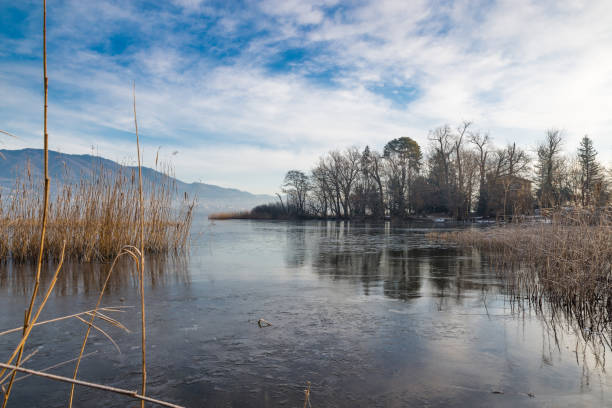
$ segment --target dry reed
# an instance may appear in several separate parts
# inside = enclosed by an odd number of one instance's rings
[[[35,297],[40,281],[40,273],[37,274],[37,281],[30,305],[26,312],[26,319],[24,320],[23,333],[21,340],[11,355],[6,364],[10,365],[15,359],[17,356],[17,362],[16,367],[19,367],[25,344],[30,334],[46,304],[51,294],[56,283],[63,264],[63,252],[59,264],[40,304],[34,316],[32,316],[33,308]],[[15,370],[13,370],[7,391],[5,391],[3,406],[3,408],[7,405],[15,375]],[[6,368],[0,371],[0,378],[6,372]],[[28,318],[30,315],[31,319]]]
[[[134,168],[122,167],[114,171],[99,163],[90,174],[81,174],[77,183],[65,182],[58,185],[49,205],[43,258],[58,259],[62,242],[66,241],[66,257],[83,261],[109,261],[127,244],[140,245],[140,220],[141,216],[139,182]],[[167,167],[159,178],[147,181],[143,194],[144,230],[144,249],[150,253],[180,252],[188,248],[188,239],[195,203],[185,195],[177,199],[175,180]],[[41,195],[27,163],[22,177],[17,180],[10,194],[0,196],[0,260],[27,261],[33,259],[40,246],[39,226],[41,217]]]
[[[76,380],[66,377],[47,373],[40,371],[28,369],[8,364],[0,363],[0,365],[4,370],[9,369],[57,381],[65,382],[111,392],[124,395],[144,401],[148,401],[156,404],[162,406],[174,408],[184,408],[181,406],[153,398],[138,394],[137,391],[123,389],[80,380]]]
[[[507,278],[515,298],[527,300],[541,309],[544,301],[555,310],[575,320],[584,334],[596,332],[606,334],[604,341],[610,346],[609,338],[612,332],[612,212],[606,210],[559,211],[551,215],[545,223],[518,223],[484,229],[471,229],[454,232],[429,235],[432,238],[478,249],[489,255],[493,265]]]
[[[128,308],[131,306],[115,306],[113,307],[105,307],[97,309],[94,309],[59,317],[36,323],[34,326],[38,326],[56,322],[73,318],[77,318],[81,316],[86,315],[91,316],[95,310],[100,310],[110,312],[121,312],[121,309]],[[22,331],[23,327],[19,327],[10,329],[0,332],[0,337],[9,334],[20,331]],[[110,319],[112,320],[112,324],[125,330],[128,330],[115,319]]]
[[[90,321],[85,323],[89,325],[84,336],[76,363],[72,379],[76,381],[81,361],[84,355],[86,345],[92,328],[94,328],[94,320],[101,315],[100,310],[103,310],[100,306],[102,301],[103,296],[106,290],[111,277],[118,260],[124,255],[128,255],[134,259],[138,266],[141,262],[140,251],[134,247],[124,247],[120,253],[115,258],[108,272],[107,276],[101,289],[98,298],[95,308],[89,313]],[[71,390],[69,398],[69,407],[72,407],[75,393],[75,382],[71,386]]]
[[[311,407],[310,395],[311,391],[311,383],[309,380],[307,383],[307,387],[304,391],[305,394],[304,407],[305,408]]]
[[[42,220],[40,226],[40,236],[36,277],[35,283],[28,308],[25,313],[22,338],[21,342],[16,351],[17,355],[16,367],[20,365],[26,341],[32,328],[38,317],[38,312],[34,319],[32,319],[32,314],[38,291],[40,284],[40,280],[44,250],[45,237],[48,215],[49,187],[50,181],[48,167],[48,133],[47,129],[48,113],[48,89],[46,41],[46,0],[43,0],[43,66],[44,110],[43,132],[44,144],[44,191],[42,215]],[[7,390],[5,390],[2,408],[6,408],[14,381],[17,372],[13,370]],[[60,262],[50,288],[51,290],[56,281],[64,259],[65,241],[63,241]],[[39,312],[43,310],[48,294],[39,307]],[[11,360],[15,357],[12,355]]]
[[[213,220],[218,220],[241,219],[251,219],[252,217],[250,212],[248,211],[242,211],[238,212],[223,212],[213,213],[208,216],[208,219]]]
[[[111,176],[103,169],[89,182],[82,180],[77,186],[65,185],[56,196],[56,201],[50,205],[50,180],[48,166],[48,135],[47,131],[48,85],[46,57],[46,0],[43,1],[44,143],[44,186],[42,204],[29,171],[26,184],[18,182],[6,206],[0,204],[0,259],[31,260],[37,254],[36,278],[28,309],[25,313],[21,339],[6,363],[0,363],[0,379],[5,380],[10,377],[8,387],[4,389],[3,408],[7,406],[16,373],[21,372],[71,384],[70,406],[72,406],[75,385],[85,386],[125,395],[139,399],[143,408],[146,401],[169,407],[179,406],[146,396],[146,346],[144,287],[144,251],[166,252],[170,249],[178,250],[185,247],[191,222],[193,203],[186,203],[186,211],[177,217],[171,211],[171,190],[166,182],[153,184],[152,192],[145,202],[134,92],[134,118],[138,156],[138,184],[135,183],[133,173],[130,184],[120,170]],[[96,317],[117,327],[127,330],[121,323],[103,314],[102,310],[118,311],[116,308],[101,308],[100,304],[116,262],[123,255],[129,255],[135,260],[138,268],[139,291],[141,308],[142,370],[141,393],[84,381],[76,379],[88,336],[92,328],[98,330],[118,348],[114,340],[102,329],[93,323]],[[93,310],[36,323],[57,282],[66,254],[67,246],[71,255],[84,260],[103,260],[113,253],[117,253],[100,294],[96,306]],[[41,324],[62,320],[73,317],[88,325],[73,377],[69,378],[19,366],[35,355],[37,350],[22,359],[26,342],[33,328]],[[40,284],[42,266],[44,258],[55,258],[59,261],[52,279],[35,311],[35,305]],[[74,361],[69,360],[50,367],[44,371]],[[89,322],[82,318],[83,313],[91,317]],[[16,331],[12,329],[0,334],[6,334]],[[139,248],[131,244],[139,241]],[[38,225],[41,233],[36,233]],[[145,241],[145,233],[150,234]],[[2,376],[9,370],[8,376]]]
[[[1,134],[16,138],[16,136],[6,131],[2,130],[0,130],[0,134]],[[1,153],[0,154],[0,158],[5,159],[7,158]]]
[[[147,375],[146,368],[146,324],[145,311],[144,288],[144,268],[145,260],[144,256],[145,252],[144,243],[144,225],[145,219],[144,210],[143,187],[142,171],[138,127],[136,111],[136,104],[135,81],[133,87],[133,102],[134,120],[136,140],[138,161],[139,191],[139,204],[140,216],[139,223],[140,245],[140,258],[138,263],[139,275],[139,287],[141,306],[141,374],[142,378],[141,385],[141,394],[145,396]],[[145,408],[145,400],[141,398],[141,408]]]

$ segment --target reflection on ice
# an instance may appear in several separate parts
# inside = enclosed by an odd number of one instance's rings
[[[188,406],[300,406],[306,382],[310,381],[312,406],[482,406],[605,406],[612,398],[612,378],[606,370],[607,344],[546,305],[541,310],[519,300],[480,253],[432,244],[425,239],[429,226],[319,222],[224,221],[209,225],[195,225],[190,259],[181,262],[168,259],[150,260],[147,292],[150,390],[155,394]],[[128,333],[110,331],[123,351],[120,356],[103,336],[94,335],[87,349],[99,353],[82,364],[83,379],[136,387],[139,365],[138,330]],[[45,319],[92,306],[107,265],[68,265],[58,294],[49,301]],[[33,331],[32,347],[44,346],[31,362],[32,367],[46,367],[73,357],[84,325],[64,322]],[[32,273],[25,266],[5,265],[0,268],[0,328],[18,327]],[[65,405],[65,390],[37,378],[24,379],[37,393],[27,393],[22,386],[14,388],[13,401],[17,406]],[[105,302],[111,305],[133,305],[136,301],[132,271],[127,265],[112,284]],[[77,393],[80,405],[125,406],[124,399],[87,390]],[[138,328],[138,315],[126,313],[121,320],[129,328]],[[0,337],[0,353],[6,353],[14,339]],[[256,324],[260,318],[273,324],[263,329]]]

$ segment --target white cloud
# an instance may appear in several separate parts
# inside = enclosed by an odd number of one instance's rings
[[[114,158],[132,148],[128,136],[133,127],[131,109],[131,80],[136,79],[139,121],[147,151],[154,152],[160,144],[168,151],[181,151],[175,163],[178,176],[188,181],[214,182],[257,192],[274,193],[288,168],[309,169],[319,155],[330,149],[369,144],[379,148],[391,138],[408,135],[425,145],[428,130],[445,122],[456,123],[464,119],[474,120],[478,127],[490,131],[497,144],[513,141],[530,148],[549,126],[566,129],[567,150],[574,149],[580,136],[588,132],[606,162],[612,160],[612,30],[612,3],[605,1],[519,1],[481,2],[458,1],[445,7],[426,1],[403,2],[379,1],[333,9],[333,1],[265,1],[254,9],[232,14],[217,10],[220,25],[210,30],[220,30],[231,39],[240,35],[244,20],[252,17],[266,35],[253,37],[236,55],[220,64],[194,54],[192,47],[200,47],[201,30],[193,33],[163,29],[178,16],[169,16],[158,26],[153,15],[102,1],[92,10],[72,2],[64,23],[50,31],[59,38],[75,36],[75,43],[50,59],[50,118],[51,134],[65,151],[77,152],[98,144],[101,154]],[[0,93],[11,98],[0,98],[0,128],[24,135],[20,144],[35,145],[41,116],[39,89],[26,84],[40,82],[38,63],[0,61]],[[128,48],[123,55],[109,56],[79,45],[79,28],[96,23],[82,41],[88,45],[106,39],[117,27],[104,22],[126,21],[153,39],[147,48]],[[282,47],[297,47],[310,49],[307,63],[287,72],[270,72],[263,64]],[[415,86],[418,91],[416,101],[399,106],[372,90],[373,83],[380,87]],[[326,67],[342,74],[333,84],[322,84],[305,76]],[[186,10],[204,12],[207,2],[181,1]],[[204,23],[196,18],[188,23],[201,29]],[[23,41],[22,50],[32,49],[31,41]]]
[[[290,0],[265,0],[259,3],[260,8],[267,14],[283,17],[288,24],[295,24],[304,25],[321,23],[324,17],[324,13],[321,9],[322,6],[331,6],[338,2],[337,0],[316,0],[312,1]]]

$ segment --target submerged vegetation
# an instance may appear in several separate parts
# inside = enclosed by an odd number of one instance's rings
[[[549,223],[515,223],[503,226],[480,229],[475,228],[454,232],[431,234],[431,238],[481,250],[491,258],[493,264],[508,280],[513,293],[541,309],[544,300],[554,308],[571,316],[584,332],[603,334],[602,338],[611,349],[610,340],[612,336],[612,211],[560,211],[551,215]]]
[[[59,183],[50,196],[44,257],[58,260],[65,241],[65,257],[81,261],[109,261],[125,246],[139,243],[139,183],[137,169],[124,166],[113,172],[100,164],[92,169],[91,174],[82,174],[77,183]],[[174,181],[165,171],[164,175],[148,182],[144,189],[144,249],[149,253],[160,253],[184,250],[187,246],[195,202],[184,195],[178,201]],[[11,192],[0,197],[0,260],[24,261],[35,259],[40,245],[40,233],[38,225],[40,219],[43,200],[42,192],[26,166],[24,178],[17,180]]]

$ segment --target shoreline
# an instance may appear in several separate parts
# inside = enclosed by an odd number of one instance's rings
[[[425,216],[421,217],[416,216],[403,218],[397,217],[387,217],[383,218],[373,217],[351,217],[347,218],[339,217],[296,216],[287,215],[285,216],[271,216],[267,214],[255,214],[245,211],[246,212],[226,213],[215,213],[207,215],[207,219],[213,221],[236,220],[256,220],[279,221],[308,221],[312,220],[327,221],[334,221],[338,222],[343,221],[370,222],[390,222],[429,223],[442,225],[447,224],[500,224],[505,222],[494,218],[474,218],[462,220],[439,216],[433,217],[429,217]]]

